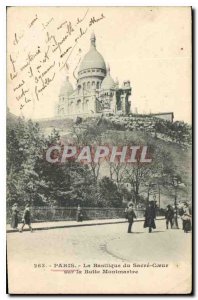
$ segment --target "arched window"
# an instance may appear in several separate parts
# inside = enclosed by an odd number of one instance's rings
[[[73,113],[73,101],[71,101],[70,104],[70,112]]]
[[[95,81],[93,81],[92,84],[92,88],[95,89]]]
[[[78,99],[77,104],[77,111],[80,112],[81,112],[81,101],[82,100]]]
[[[97,89],[99,89],[99,82],[97,82]]]
[[[78,94],[79,94],[81,89],[81,85],[78,85]]]
[[[90,82],[87,82],[87,89],[90,89]]]

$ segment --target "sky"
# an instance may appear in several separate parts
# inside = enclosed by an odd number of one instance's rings
[[[35,119],[53,117],[60,89],[67,75],[74,88],[76,83],[73,73],[77,74],[79,60],[88,52],[90,45],[90,35],[94,31],[96,38],[96,48],[102,55],[106,63],[109,63],[113,80],[117,79],[121,85],[124,80],[130,80],[132,88],[131,102],[132,112],[145,113],[174,112],[175,120],[182,120],[191,124],[191,95],[192,91],[191,84],[191,10],[187,7],[81,7],[75,8],[71,7],[10,7],[7,14],[7,104],[11,113]],[[62,41],[65,35],[69,35],[56,51],[54,43]],[[90,26],[90,22],[93,17],[98,21]],[[65,68],[65,61],[69,54],[67,64]],[[79,35],[84,31],[85,32],[80,38]],[[74,40],[79,37],[77,44]],[[74,31],[70,32],[71,26]],[[44,74],[41,79],[40,74]],[[45,88],[41,88],[44,84]]]

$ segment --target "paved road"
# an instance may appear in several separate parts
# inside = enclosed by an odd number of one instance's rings
[[[28,232],[8,234],[8,246],[12,255],[12,259],[23,262],[27,260],[35,263],[35,257],[39,257],[41,261],[45,261],[47,252],[48,258],[54,260],[54,255],[59,258],[59,261],[72,260],[110,260],[125,260],[132,261],[136,260],[153,259],[176,259],[189,254],[188,250],[190,241],[191,234],[186,234],[181,230],[165,230],[165,220],[162,221],[157,221],[157,229],[150,234],[143,227],[143,222],[134,223],[133,228],[133,233],[129,235],[126,231],[127,227],[127,223],[121,224],[113,224],[89,227],[75,228],[56,229],[44,231],[37,231],[33,233]]]
[[[186,234],[181,230],[165,230],[165,221],[157,221],[157,228],[153,233],[149,234],[143,227],[143,222],[138,222],[134,224],[133,231],[135,233],[127,234],[127,224],[116,224],[86,227],[57,229],[31,232],[15,233],[11,233],[7,235],[8,250],[9,268],[13,269],[13,279],[16,281],[20,274],[20,280],[24,281],[27,273],[32,271],[34,264],[42,263],[52,268],[55,263],[74,263],[95,262],[100,263],[109,262],[116,263],[140,261],[143,262],[153,261],[162,263],[175,262],[176,265],[183,261],[187,261],[190,265],[190,258],[191,252],[190,248],[191,240],[191,234]],[[35,277],[36,273],[30,275]]]
[[[34,230],[44,230],[60,228],[79,227],[86,226],[90,226],[118,223],[122,223],[127,222],[125,218],[121,218],[117,219],[113,219],[85,220],[83,222],[71,221],[64,221],[44,222],[40,222],[32,223],[32,226]],[[7,224],[6,229],[8,233],[18,233],[18,230],[11,228],[11,224]],[[24,231],[28,231],[29,229],[27,225],[26,225],[23,230]],[[23,224],[21,223],[17,225],[19,230],[21,228]],[[144,218],[139,218],[135,221],[142,221],[143,219]],[[163,217],[159,217],[160,219],[165,218]]]

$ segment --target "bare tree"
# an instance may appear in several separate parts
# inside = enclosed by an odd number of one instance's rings
[[[123,177],[123,176],[125,173],[126,167],[127,169],[127,165],[126,163],[114,162],[110,162],[108,159],[107,162],[109,166],[110,178],[116,182],[118,186],[119,186],[122,181]]]

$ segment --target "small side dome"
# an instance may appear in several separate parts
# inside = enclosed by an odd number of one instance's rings
[[[101,86],[101,90],[106,90],[113,89],[115,87],[115,83],[113,79],[110,74],[110,68],[108,64],[107,69],[107,74],[103,81],[102,82]]]
[[[116,86],[119,87],[119,82],[118,78],[116,78],[115,83]]]
[[[129,80],[125,80],[122,85],[122,89],[131,89],[130,82]]]
[[[69,78],[70,77],[66,76],[66,80],[63,84],[60,90],[59,96],[69,96],[74,92],[72,84],[69,82]]]

